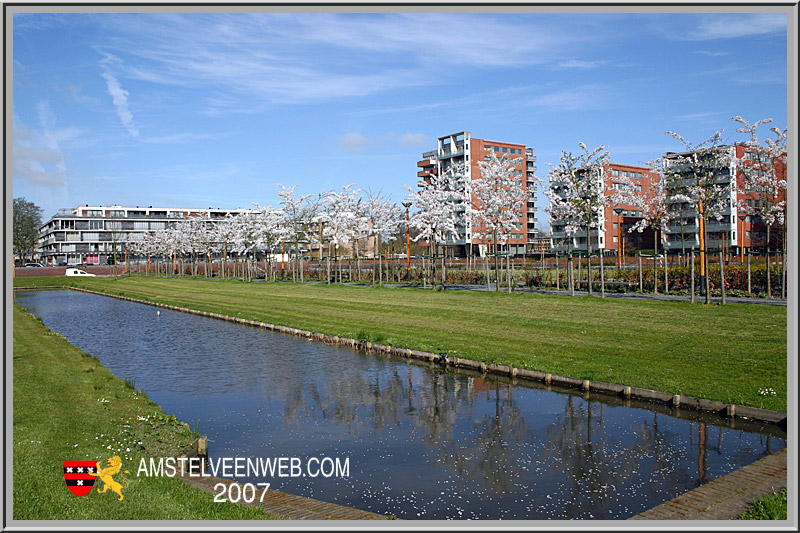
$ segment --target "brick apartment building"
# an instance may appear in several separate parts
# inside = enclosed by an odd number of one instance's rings
[[[533,148],[520,144],[473,138],[468,130],[438,138],[438,148],[422,153],[422,160],[417,163],[418,171],[417,176],[424,180],[431,175],[443,172],[451,165],[463,163],[466,171],[463,180],[467,182],[481,177],[479,162],[488,160],[490,152],[507,155],[511,158],[521,158],[521,163],[514,166],[528,201],[518,215],[517,231],[513,232],[508,242],[508,249],[514,256],[531,252],[538,233],[536,226],[536,184],[534,177],[536,170]],[[459,233],[457,238],[449,240],[446,244],[453,255],[463,257],[469,254],[483,256],[490,251],[493,244],[491,239],[479,237],[477,233],[478,227],[467,210],[460,211],[457,225]],[[500,246],[500,251],[505,251],[507,246]]]
[[[635,250],[652,249],[654,245],[654,233],[649,227],[642,232],[628,232],[642,217],[640,212],[630,205],[614,205],[609,201],[601,216],[600,227],[590,229],[592,253],[601,252],[606,255],[616,255],[619,249],[623,252]],[[603,181],[604,196],[610,197],[620,188],[623,178],[631,179],[638,193],[649,191],[651,184],[658,181],[658,175],[646,167],[609,163],[603,167],[602,172],[598,179]],[[552,219],[551,226],[552,251],[559,253],[574,252],[587,252],[587,231],[584,229],[568,235],[565,230],[565,221]]]

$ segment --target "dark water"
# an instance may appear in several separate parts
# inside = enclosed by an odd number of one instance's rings
[[[249,479],[271,482],[271,488],[408,519],[624,519],[786,447],[785,436],[768,428],[759,433],[726,427],[722,421],[707,419],[701,422],[607,402],[422,367],[403,360],[382,358],[258,329],[167,310],[111,298],[69,291],[18,292],[15,299],[52,329],[97,358],[118,377],[130,379],[164,410],[193,425],[199,420],[199,431],[210,438],[209,453],[213,457],[273,458],[300,457],[304,466],[309,457],[348,459],[349,477],[306,477]]]

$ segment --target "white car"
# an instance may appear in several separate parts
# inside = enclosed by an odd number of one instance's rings
[[[83,276],[96,277],[96,275],[95,274],[87,273],[86,271],[78,269],[72,268],[68,268],[65,275],[68,276]]]

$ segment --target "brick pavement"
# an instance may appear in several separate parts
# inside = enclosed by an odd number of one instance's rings
[[[266,493],[262,502],[260,501],[262,489],[258,488],[255,502],[249,504],[241,502],[245,505],[260,507],[267,514],[283,519],[294,520],[391,520],[395,517],[382,515],[336,504],[329,503],[270,489]],[[191,477],[186,471],[182,477],[187,484],[208,492],[219,493],[214,488],[219,482],[229,486],[236,481],[212,476],[204,477]]]
[[[725,520],[736,519],[756,500],[778,491],[787,485],[787,451],[784,449],[737,470],[721,478],[716,479],[678,497],[630,518],[634,520]]]

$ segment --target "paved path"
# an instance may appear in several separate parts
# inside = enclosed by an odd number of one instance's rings
[[[691,297],[687,295],[671,295],[627,293],[614,293],[606,291],[605,298],[641,299],[669,301],[690,301]],[[787,301],[779,299],[731,297],[726,295],[726,303],[771,305],[780,306],[787,306]],[[570,291],[566,290],[534,289],[519,286],[514,288],[514,292],[562,295],[571,295]],[[487,291],[486,284],[454,284],[445,286],[447,290]],[[412,288],[423,289],[422,285],[402,284],[385,284],[384,287],[395,288]],[[369,286],[369,283],[346,282],[342,285]],[[696,293],[695,298],[696,303],[704,304],[704,297]],[[721,302],[721,297],[711,297],[710,304],[716,304]],[[575,290],[575,296],[586,296],[589,292]],[[307,280],[306,283],[326,284],[326,281]],[[594,290],[593,296],[600,298],[600,290]],[[501,292],[507,292],[507,286],[501,286]],[[494,290],[494,284],[491,284],[491,290]]]
[[[755,500],[774,493],[787,486],[787,451],[784,449],[722,477],[705,484],[674,499],[630,518],[634,520],[724,520],[737,519]]]
[[[258,488],[255,502],[249,504],[241,502],[245,505],[256,506],[262,509],[265,513],[282,519],[295,520],[391,520],[395,517],[386,516],[336,504],[329,503],[294,495],[271,489],[267,491],[262,501],[260,501],[262,489]],[[228,485],[235,483],[235,481],[212,476],[204,477],[190,477],[187,471],[182,477],[187,484],[208,492],[219,493],[219,489],[213,490],[219,482]]]

